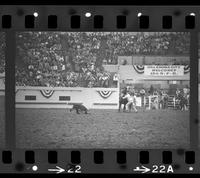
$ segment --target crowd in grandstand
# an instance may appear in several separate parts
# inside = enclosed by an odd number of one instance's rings
[[[64,70],[60,70],[60,71],[56,68],[43,68],[34,67],[33,65],[29,65],[27,70],[22,69],[24,68],[16,68],[16,85],[19,86],[38,86],[59,87],[106,87],[104,88],[113,87],[117,87],[117,84],[113,78],[115,75],[115,73],[109,73],[105,71],[101,71],[101,70],[97,68],[96,70],[88,70],[88,69],[83,72],[78,73],[71,70],[66,71]]]
[[[136,33],[128,32],[22,32],[17,35],[16,81],[16,85],[21,86],[52,86],[54,87],[59,86],[74,87],[78,86],[87,87],[110,87],[110,84],[114,86],[113,75],[115,75],[104,70],[102,64],[117,64],[117,60],[118,56],[131,56],[136,54],[147,55],[180,55],[189,54],[189,33],[160,33],[152,32],[154,33],[140,32]]]

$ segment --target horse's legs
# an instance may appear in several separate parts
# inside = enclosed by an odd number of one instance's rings
[[[124,104],[123,111],[127,110],[126,109],[126,104]]]
[[[79,111],[78,107],[77,109],[76,107],[76,113],[79,114],[80,114]]]
[[[133,103],[130,104],[128,110],[129,108],[129,111],[130,113],[133,108]]]
[[[121,106],[121,102],[119,102],[119,106],[118,110],[120,113]]]

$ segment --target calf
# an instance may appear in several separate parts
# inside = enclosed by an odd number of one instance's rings
[[[80,104],[73,104],[73,106],[70,110],[70,112],[74,110],[76,110],[76,113],[79,114],[81,113],[78,111],[82,111],[86,113],[84,114],[88,114],[88,110],[84,105]]]

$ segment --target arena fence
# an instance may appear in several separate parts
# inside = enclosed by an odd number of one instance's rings
[[[81,104],[85,105],[89,109],[118,109],[119,103],[119,88],[87,88],[77,87],[73,88],[69,87],[57,87],[53,88],[47,87],[16,87],[16,108],[71,108],[73,104]],[[143,98],[141,97],[136,97],[136,105],[139,107],[144,106],[148,109],[152,109],[152,105],[157,109],[159,109],[158,102],[156,105],[154,101],[157,96],[147,96]],[[175,109],[178,105],[175,99],[175,96],[169,96],[167,104],[167,108]]]
[[[116,109],[118,108],[119,96],[119,89],[117,88],[93,88],[73,87],[75,88],[69,87],[56,87],[52,88],[48,87],[16,87],[16,108],[71,108],[73,104],[82,104],[88,108],[89,109]]]
[[[142,101],[142,106],[146,106],[144,107],[150,110],[151,108],[152,110],[152,105],[155,109],[159,109],[158,100],[158,96],[149,96],[145,97]],[[174,95],[170,95],[168,98],[168,100],[166,104],[166,108],[169,108],[174,109],[178,108],[178,102],[176,101],[176,97]],[[186,106],[188,107],[191,105],[189,104]]]

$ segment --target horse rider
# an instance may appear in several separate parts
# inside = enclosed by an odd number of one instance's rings
[[[127,89],[128,91],[127,87],[124,87],[121,92],[120,94],[119,101],[119,107],[118,111],[120,111],[122,103],[123,105],[124,103],[124,109],[123,109],[125,112],[125,106],[127,103],[127,99],[123,99],[123,98],[127,93]]]

